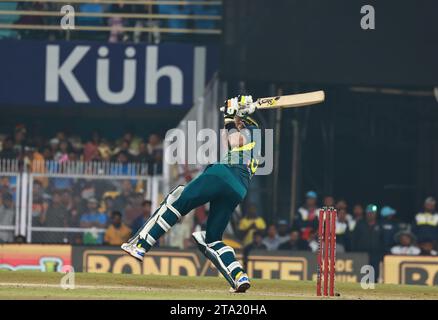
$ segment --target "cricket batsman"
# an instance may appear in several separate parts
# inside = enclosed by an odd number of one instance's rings
[[[224,114],[224,123],[227,135],[229,149],[225,158],[216,163],[208,165],[202,173],[186,185],[179,185],[168,194],[160,206],[148,220],[127,243],[122,244],[121,248],[135,258],[142,261],[146,253],[153,247],[160,237],[176,224],[179,219],[194,209],[209,202],[210,209],[205,231],[192,233],[193,238],[201,251],[216,267],[231,285],[230,292],[244,292],[250,288],[250,281],[241,264],[236,260],[234,250],[222,241],[223,233],[235,208],[244,198],[247,192],[250,180],[257,169],[260,146],[260,141],[254,138],[253,131],[258,128],[258,124],[250,117],[256,109],[251,96],[239,96],[226,101],[224,107],[220,109]]]

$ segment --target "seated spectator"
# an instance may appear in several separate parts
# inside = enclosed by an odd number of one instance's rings
[[[111,224],[107,229],[105,233],[104,239],[104,243],[110,245],[120,245],[123,243],[128,241],[131,235],[131,229],[125,225],[122,221],[122,214],[118,211],[113,211],[111,217]]]
[[[253,250],[267,250],[267,246],[263,243],[263,233],[259,231],[255,231],[252,235],[253,235],[253,239],[251,243],[244,247],[244,253],[248,253]]]
[[[304,205],[298,209],[298,213],[296,216],[295,226],[300,232],[302,239],[307,241],[311,232],[317,230],[318,222],[317,218],[319,214],[317,204],[317,195],[315,191],[310,191],[306,193],[306,199]]]
[[[149,174],[158,174],[162,173],[163,150],[163,146],[162,141],[159,135],[155,134],[151,134],[148,138],[147,149],[148,149],[148,153],[150,156],[150,162],[148,163],[149,167]]]
[[[269,251],[277,250],[280,244],[280,239],[277,233],[277,229],[275,225],[270,225],[267,230],[267,235],[263,240],[263,242],[266,246]]]
[[[383,244],[385,252],[389,253],[392,247],[396,245],[395,240],[395,235],[400,231],[399,225],[396,220],[396,210],[388,206],[384,206],[380,212],[381,219],[380,223],[382,230]]]
[[[348,213],[348,205],[345,199],[339,199],[336,203],[336,205],[335,206],[338,211],[343,209],[344,210]]]
[[[243,256],[244,268],[247,269],[247,266],[248,258],[251,252],[255,250],[267,250],[266,246],[263,242],[263,233],[259,231],[254,231],[252,234],[253,238],[251,243],[244,247],[243,252]]]
[[[91,161],[95,160],[99,158],[99,151],[98,149],[101,138],[98,132],[93,132],[92,135],[91,139],[84,145],[83,152],[83,160],[86,161]]]
[[[142,213],[139,217],[134,220],[131,226],[133,226],[131,228],[133,232],[133,233],[132,237],[136,231],[137,232],[146,222],[149,218],[151,214],[151,208],[152,204],[150,200],[146,200],[142,202]]]
[[[280,243],[282,243],[288,240],[289,240],[289,226],[287,221],[285,220],[279,220],[277,224],[278,235],[280,240]]]
[[[58,149],[54,155],[54,160],[60,162],[64,162],[69,160],[69,155],[71,148],[69,144],[66,140],[62,140],[64,141],[60,141],[58,148]]]
[[[391,248],[390,252],[394,255],[419,255],[421,251],[418,247],[414,245],[415,241],[415,237],[411,232],[405,231],[400,231],[396,236],[396,242],[399,244]]]
[[[103,210],[109,219],[110,218],[113,211],[116,211],[115,206],[115,202],[113,196],[108,194],[109,193],[105,193],[103,197],[103,203],[104,207]]]
[[[80,223],[80,228],[85,228],[102,229],[106,227],[108,219],[106,215],[98,211],[98,201],[94,198],[90,198],[87,203],[87,211],[81,216]],[[83,244],[103,244],[103,235],[95,230],[91,230],[84,233],[84,237]]]
[[[336,250],[338,253],[342,253],[350,250],[350,246],[351,237],[348,222],[347,215],[347,211],[343,208],[342,208],[337,211],[336,232]]]
[[[435,249],[434,251],[434,245],[431,239],[423,238],[422,240],[418,242],[418,245],[420,249],[420,255],[423,256],[437,256],[438,254],[438,253]]]
[[[0,226],[14,226],[15,214],[13,198],[12,194],[8,193],[3,193],[2,197],[2,201],[0,207]],[[12,242],[14,236],[13,231],[0,231],[0,243],[5,242]]]
[[[115,203],[114,207],[119,211],[123,212],[129,203],[130,198],[134,195],[133,185],[132,184],[130,180],[123,180],[122,182],[121,189],[122,189],[120,193],[115,199]]]
[[[143,142],[141,142],[139,146],[139,150],[138,154],[136,158],[136,161],[142,163],[148,163],[153,162],[153,158],[151,154],[150,156],[147,146],[147,143]]]
[[[266,224],[263,218],[257,215],[257,208],[253,203],[248,208],[246,216],[241,219],[239,223],[238,229],[241,237],[239,238],[243,239],[243,246],[246,246],[252,242],[253,236],[254,231],[264,231],[266,227]]]
[[[128,225],[132,225],[134,220],[142,216],[143,210],[142,204],[144,199],[144,195],[141,193],[135,193],[128,199],[128,203],[126,207],[125,206],[123,221]]]
[[[281,243],[278,248],[279,250],[298,251],[305,251],[310,250],[308,242],[301,239],[300,235],[298,230],[292,230],[289,234],[289,239],[285,242]]]
[[[436,244],[438,241],[438,214],[436,211],[436,201],[434,197],[429,197],[425,199],[424,206],[424,210],[418,213],[415,217],[415,221],[413,227],[413,231],[414,233],[420,241],[424,238],[430,239]]]

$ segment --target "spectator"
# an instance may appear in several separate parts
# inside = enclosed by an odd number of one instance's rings
[[[263,240],[263,242],[266,246],[269,251],[277,250],[281,242],[279,237],[277,233],[277,229],[275,225],[270,225],[267,230],[267,235]]]
[[[380,224],[382,229],[383,244],[385,253],[389,253],[392,247],[395,246],[395,235],[400,231],[399,225],[395,219],[396,214],[396,210],[388,206],[385,206],[380,210],[381,220]]]
[[[98,132],[94,132],[92,133],[92,137],[84,146],[83,153],[84,161],[90,161],[95,160],[99,158],[99,151],[98,149],[100,141],[100,136]]]
[[[113,211],[117,211],[115,208],[115,202],[113,196],[106,193],[103,197],[103,210],[106,214],[109,220],[110,217],[111,219],[111,215]]]
[[[122,214],[118,211],[113,211],[111,217],[111,221],[112,221],[110,225],[107,229],[105,233],[104,240],[105,244],[112,245],[120,245],[125,242],[129,240],[131,233],[131,229],[125,225],[122,221]]]
[[[329,195],[328,195],[324,197],[323,202],[323,206],[326,207],[335,207],[335,200],[333,196]]]
[[[260,231],[254,231],[252,234],[253,238],[251,243],[244,247],[243,251],[243,255],[244,259],[243,260],[245,269],[247,269],[247,264],[249,255],[252,251],[257,250],[267,250],[266,246],[263,242],[263,233]]]
[[[433,247],[433,243],[430,239],[424,238],[418,243],[420,250],[421,250],[420,255],[425,256],[437,256],[438,254],[438,253]]]
[[[45,25],[44,16],[27,15],[22,15],[18,21],[17,24],[40,25]],[[45,11],[45,3],[34,1],[36,2],[20,3],[19,10],[30,11]],[[38,30],[20,30],[20,39],[30,39],[41,38],[41,36],[45,37],[46,35],[45,33]]]
[[[153,158],[151,156],[148,151],[147,145],[145,142],[141,142],[139,146],[139,152],[136,158],[137,162],[144,163],[148,163],[153,162]]]
[[[125,206],[124,218],[124,222],[128,225],[132,225],[134,220],[142,216],[143,211],[142,204],[144,199],[144,195],[141,193],[133,193],[133,195],[128,199],[128,203],[126,207]]]
[[[419,213],[415,216],[415,220],[413,228],[414,233],[420,241],[424,238],[431,239],[435,246],[438,240],[438,214],[436,211],[436,201],[434,197],[429,197],[425,199],[424,206],[424,211]]]
[[[89,228],[93,230],[84,233],[84,237],[83,242],[85,244],[103,244],[103,235],[95,229],[102,229],[106,227],[108,219],[106,215],[98,211],[98,201],[94,198],[90,198],[87,203],[87,213],[83,214],[80,220],[80,228]]]
[[[336,250],[337,252],[342,253],[350,250],[351,244],[350,246],[351,238],[347,216],[347,212],[345,208],[342,208],[337,211],[336,232]]]
[[[13,226],[14,222],[15,213],[14,208],[13,196],[9,193],[3,193],[2,198],[2,202],[0,206],[0,226]],[[0,231],[0,242],[11,242],[13,239],[13,231]]]
[[[301,238],[307,241],[309,238],[309,234],[314,231],[317,230],[318,222],[317,194],[313,191],[306,192],[306,199],[304,205],[298,209],[298,214],[296,217],[295,225],[301,233]]]
[[[141,215],[134,220],[132,224],[132,231],[135,232],[141,228],[146,222],[149,218],[151,214],[151,208],[152,204],[151,201],[147,200],[146,200],[142,202],[142,215]]]
[[[287,221],[285,220],[279,220],[277,224],[278,235],[279,237],[280,243],[282,243],[289,240],[289,226]]]
[[[336,205],[335,206],[338,211],[341,210],[345,210],[347,213],[348,215],[348,205],[345,199],[339,199],[336,203]]]
[[[54,191],[52,195],[51,203],[48,208],[46,212],[42,212],[40,216],[40,225],[47,227],[66,227],[66,221],[68,213],[66,208],[62,204],[62,199],[60,191]],[[43,235],[41,234],[38,236],[43,237],[41,242],[56,243],[60,243],[64,241],[64,237],[63,233],[57,232],[47,232]]]
[[[158,174],[162,172],[163,147],[161,139],[158,134],[151,134],[148,139],[147,147],[149,155],[150,155],[149,170],[149,174]]]
[[[379,279],[379,265],[383,255],[384,250],[382,240],[382,233],[381,228],[377,221],[377,206],[372,204],[371,204],[366,207],[366,219],[362,219],[358,221],[352,235],[352,250],[355,251],[368,253],[370,261],[370,265],[374,268],[375,274],[375,279]]]
[[[64,190],[62,193],[62,201],[63,205],[67,210],[68,214],[67,216],[66,223],[68,227],[79,227],[80,223],[80,197],[78,202],[78,197],[74,197],[71,191],[69,190]]]
[[[257,208],[253,203],[248,207],[247,215],[240,220],[238,228],[240,235],[243,240],[243,246],[246,246],[252,242],[253,236],[254,231],[264,231],[266,227],[266,223],[262,217],[258,217],[257,212]]]
[[[414,245],[415,240],[415,236],[410,232],[406,231],[402,231],[398,233],[397,232],[396,239],[397,245],[391,248],[390,252],[394,255],[419,255],[421,251],[418,247]]]
[[[108,23],[111,28],[110,36],[108,41],[115,43],[120,41],[124,42],[128,40],[128,35],[123,32],[123,27],[128,22],[119,16],[113,16],[108,19]],[[131,13],[131,6],[123,3],[111,4],[109,11],[116,14]]]
[[[57,151],[54,156],[54,159],[55,161],[64,162],[69,160],[70,147],[67,141],[63,140],[64,141],[60,141],[58,150]]]
[[[116,210],[123,212],[129,203],[129,199],[134,195],[133,186],[130,180],[123,180],[122,182],[121,189],[122,189],[120,194],[115,198],[115,206]]]
[[[300,235],[298,230],[292,230],[289,234],[289,239],[285,242],[281,243],[278,248],[279,250],[300,251],[305,251],[310,250],[308,242],[301,239]]]
[[[363,219],[364,215],[364,209],[362,205],[360,204],[356,204],[353,208],[353,215],[352,220],[349,221],[349,225],[350,231],[352,231],[354,230],[356,225],[358,222],[359,221]]]
[[[186,249],[190,247],[192,243],[192,231],[191,224],[186,221],[187,217],[182,218],[172,227],[172,231],[167,234],[167,240],[170,247],[182,249]]]

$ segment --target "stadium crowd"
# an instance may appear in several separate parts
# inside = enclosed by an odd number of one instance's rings
[[[15,159],[19,160],[25,164],[29,164],[33,161],[40,162],[48,161],[52,160],[60,163],[68,161],[109,161],[121,163],[147,163],[153,172],[149,173],[161,173],[162,167],[162,158],[163,152],[162,139],[158,134],[152,133],[145,139],[130,132],[126,132],[119,139],[111,140],[101,136],[96,130],[88,139],[84,139],[80,136],[75,134],[68,134],[63,131],[56,132],[56,135],[50,138],[46,138],[41,135],[28,134],[25,125],[17,125],[12,133],[0,133],[0,159]]]
[[[432,196],[425,199],[423,209],[415,215],[415,219],[411,224],[398,221],[396,210],[387,205],[379,209],[375,204],[369,204],[365,207],[361,204],[356,204],[351,207],[351,214],[346,200],[340,199],[336,202],[333,196],[326,196],[323,200],[322,206],[337,208],[336,232],[337,252],[366,252],[377,259],[382,255],[390,253],[404,255],[437,255],[436,249],[438,238],[438,213],[436,209],[436,201]],[[306,193],[306,200],[296,214],[294,223],[290,225],[286,220],[280,220],[275,224],[267,225],[262,217],[258,216],[255,206],[251,206],[244,217],[240,221],[238,228],[240,232],[243,244],[247,250],[257,249],[274,250],[303,250],[316,251],[318,247],[317,240],[319,207],[316,194],[313,190]]]
[[[130,18],[120,16],[103,17],[98,15],[103,13],[126,14],[141,14],[200,15],[220,15],[220,6],[210,5],[176,5],[126,4],[122,1],[112,4],[104,3],[97,0],[89,3],[72,4],[76,13],[88,13],[93,16],[79,16],[75,18],[75,26],[109,26],[111,31],[107,32],[96,32],[86,31],[75,33],[74,37],[79,39],[106,40],[110,42],[122,42],[131,41],[138,42],[148,40],[159,42],[162,36],[158,32],[144,33],[138,28],[149,27],[184,29],[211,29],[218,28],[218,21],[210,19],[206,20],[196,19],[154,19],[134,17]],[[37,39],[46,39],[53,40],[66,38],[66,33],[62,29],[45,31],[41,30],[26,30],[0,29],[0,38]],[[55,16],[25,15],[14,14],[16,15],[0,15],[0,24],[41,25],[59,25],[61,17]],[[66,3],[40,2],[41,1],[25,2],[9,1],[0,3],[0,10],[16,11],[16,10],[60,12],[62,7]],[[173,40],[187,40],[194,41],[201,36],[193,37],[183,36],[173,33],[171,35]],[[139,30],[132,32],[124,32],[121,27],[132,27]]]

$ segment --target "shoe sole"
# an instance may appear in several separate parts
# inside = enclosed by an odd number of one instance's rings
[[[136,259],[137,261],[142,262],[143,262],[143,259],[141,259],[133,255],[127,250],[123,248],[121,248],[121,249],[132,257]]]
[[[245,293],[250,287],[250,283],[246,283],[242,284],[238,289],[236,289],[235,293]]]

